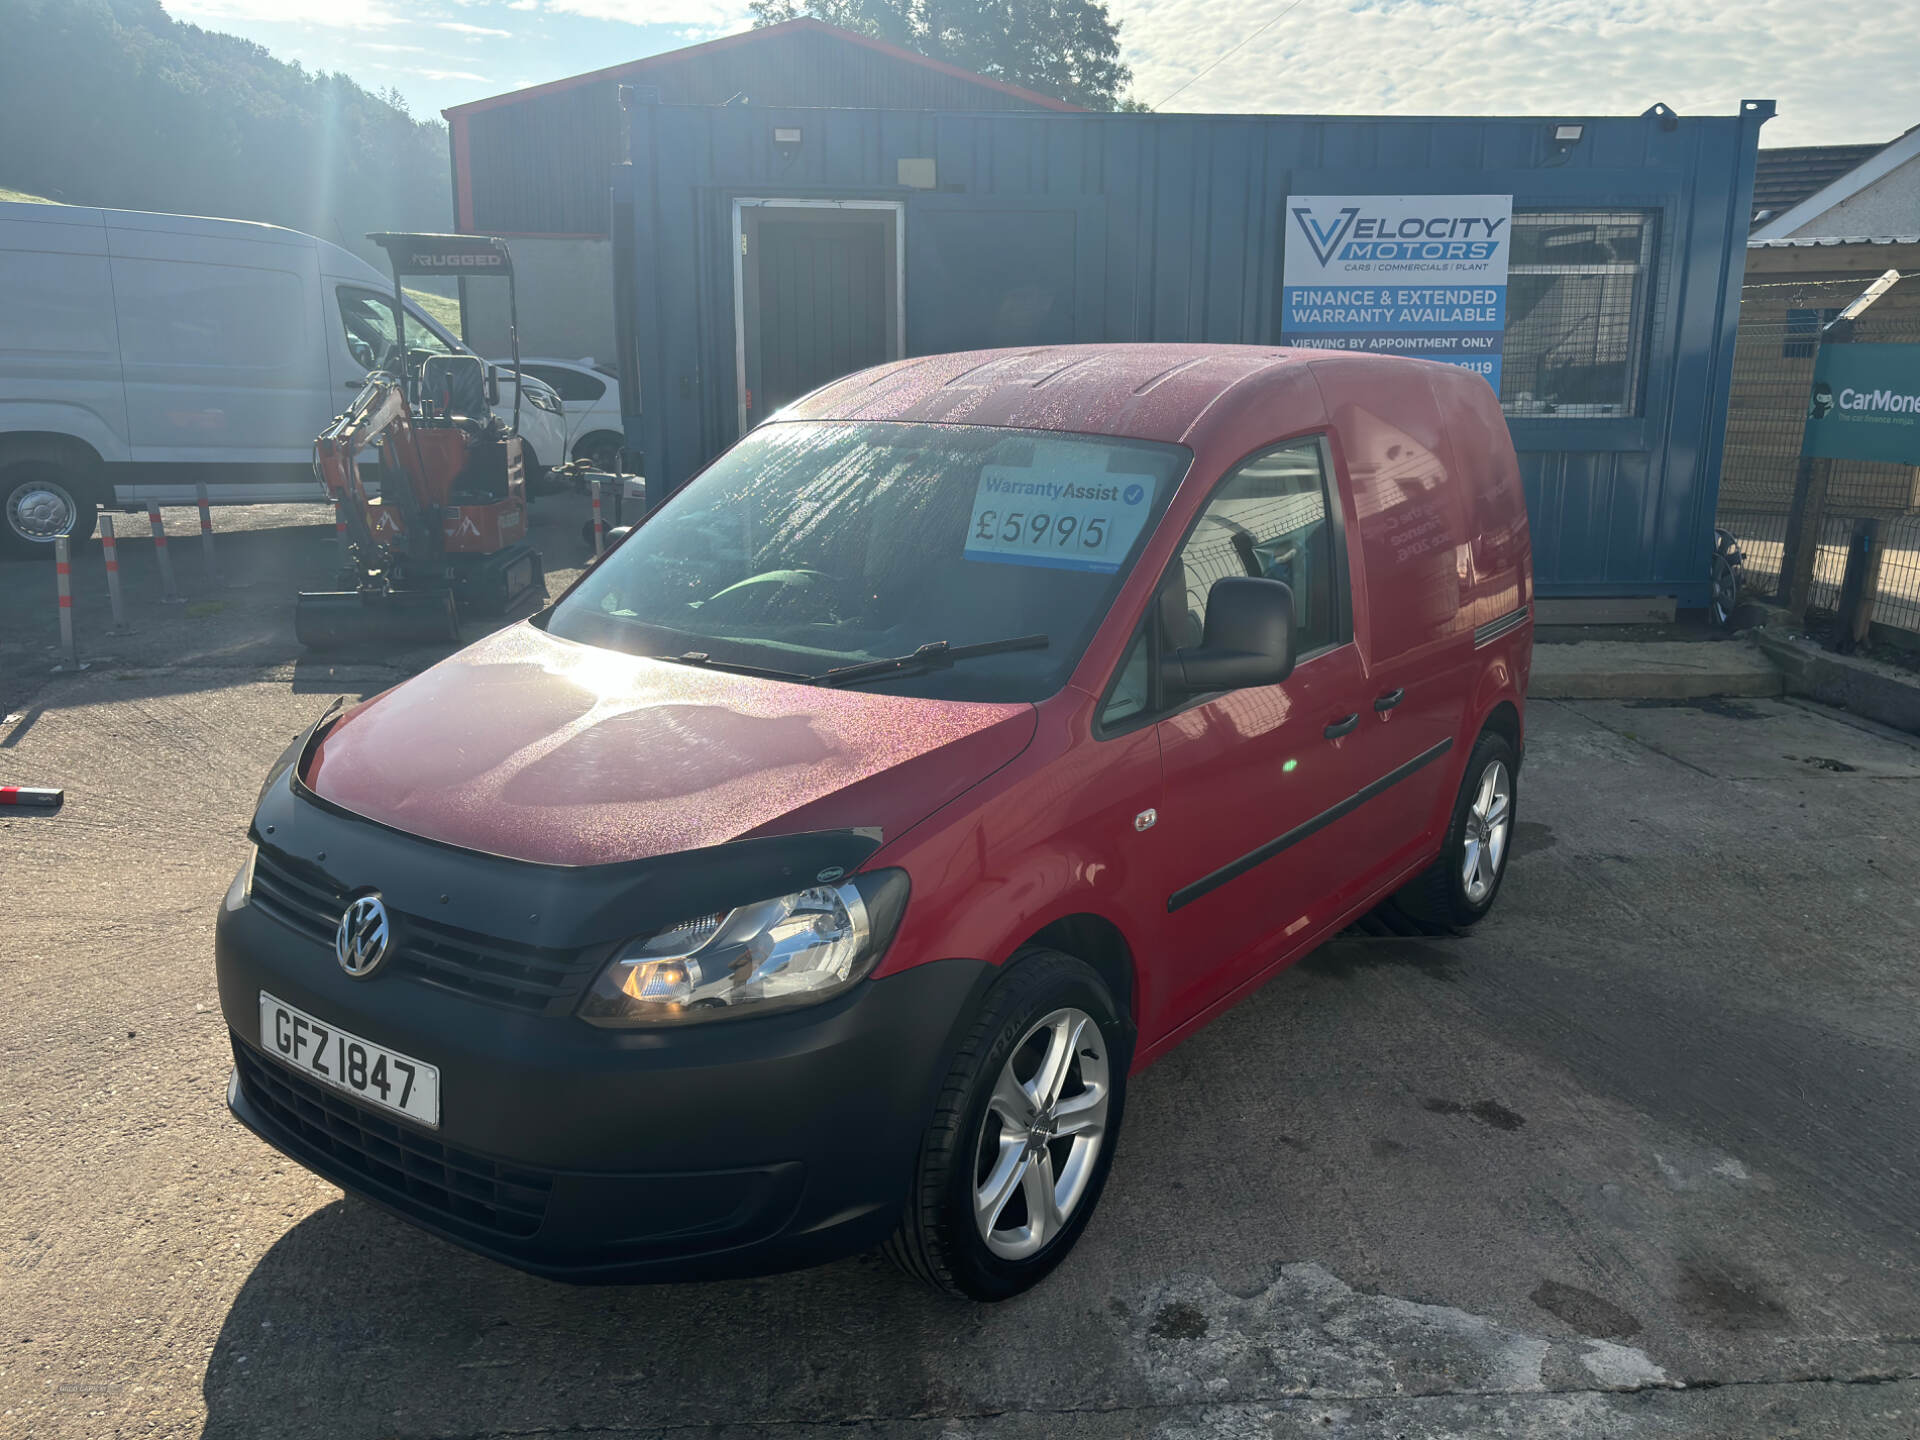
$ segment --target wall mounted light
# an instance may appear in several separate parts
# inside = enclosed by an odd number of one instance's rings
[[[773,131],[773,140],[776,145],[785,146],[799,146],[802,142],[802,131],[800,127],[792,127],[776,126]]]
[[[1553,126],[1553,139],[1556,145],[1567,146],[1577,144],[1583,139],[1584,125],[1580,123],[1564,123]]]

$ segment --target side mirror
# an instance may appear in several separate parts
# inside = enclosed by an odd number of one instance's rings
[[[1265,686],[1282,682],[1291,674],[1295,659],[1292,591],[1283,581],[1251,577],[1228,577],[1215,581],[1209,592],[1201,646],[1178,650],[1162,659],[1161,682],[1170,693],[1199,694]]]
[[[604,547],[600,553],[590,557],[585,568],[591,569],[612,552],[614,548],[630,534],[634,527],[630,525],[620,525],[606,531],[603,538]]]
[[[497,366],[489,365],[487,369],[487,398],[490,405],[497,407],[501,402],[501,392],[500,373]]]

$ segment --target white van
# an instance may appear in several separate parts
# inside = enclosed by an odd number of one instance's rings
[[[313,439],[346,405],[395,334],[392,281],[348,251],[304,233],[251,222],[53,205],[0,203],[0,553],[41,554],[57,534],[90,535],[98,508],[193,503],[196,483],[205,482],[213,503],[312,500],[320,494],[312,473]],[[520,428],[529,474],[567,459],[563,405],[550,387],[529,378],[522,395]],[[462,351],[466,348],[409,303],[405,328],[411,349]],[[513,378],[503,372],[500,414],[511,414]]]

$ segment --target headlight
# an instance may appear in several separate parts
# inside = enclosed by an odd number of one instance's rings
[[[581,1017],[597,1025],[623,1027],[696,1022],[815,1004],[867,977],[884,952],[904,908],[908,884],[906,872],[889,869],[698,917],[626,944],[592,986],[580,1009]]]
[[[547,390],[524,387],[526,398],[534,407],[555,415],[564,414],[563,405],[558,396]]]

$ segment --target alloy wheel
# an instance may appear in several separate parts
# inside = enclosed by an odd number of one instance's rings
[[[1020,1260],[1036,1254],[1070,1221],[1086,1192],[1105,1138],[1110,1092],[1107,1046],[1097,1021],[1079,1009],[1063,1007],[1035,1023],[1007,1057],[989,1100],[976,1149],[973,1200],[976,1227],[989,1250],[1003,1259]]]
[[[1465,830],[1461,874],[1466,897],[1471,904],[1478,906],[1486,902],[1498,879],[1506,854],[1512,808],[1511,782],[1505,762],[1495,759],[1487,765],[1465,817]]]

